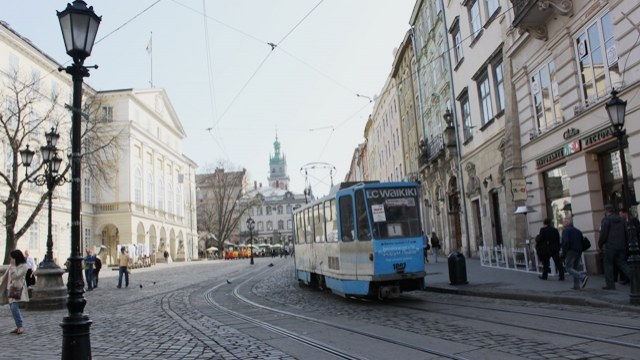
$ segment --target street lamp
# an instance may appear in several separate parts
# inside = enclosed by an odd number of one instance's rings
[[[62,359],[91,359],[90,328],[92,322],[87,315],[83,313],[86,302],[83,296],[84,290],[84,283],[82,275],[82,254],[80,248],[81,175],[81,122],[82,90],[83,78],[89,76],[88,68],[83,65],[85,60],[91,53],[101,19],[84,1],[76,0],[72,4],[68,4],[65,10],[57,13],[67,53],[73,60],[73,64],[65,68],[59,68],[72,76],[73,88],[71,139],[72,144],[71,165],[71,253],[69,259],[69,273],[67,285],[68,298],[67,302],[68,316],[64,317],[61,325],[63,332]]]
[[[611,93],[611,99],[605,104],[605,108],[608,114],[609,119],[613,127],[613,134],[617,139],[620,163],[623,179],[623,209],[628,211],[630,206],[631,198],[624,150],[625,144],[626,131],[624,128],[627,101],[624,101],[617,97],[618,92],[614,89]],[[630,304],[640,304],[640,249],[636,230],[632,222],[628,220],[627,224],[629,240],[629,255],[628,262],[632,271],[631,273]]]
[[[253,230],[255,225],[255,221],[250,217],[249,217],[246,222],[247,227],[250,233],[250,260],[250,264],[254,266],[253,249]]]

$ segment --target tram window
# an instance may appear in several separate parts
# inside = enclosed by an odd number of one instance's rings
[[[300,212],[295,215],[296,225],[296,231],[298,242],[299,243],[301,244],[306,242],[305,232],[304,231],[305,227],[304,226],[304,221],[303,214],[304,213]]]
[[[371,235],[369,227],[369,223],[368,214],[364,197],[362,190],[358,190],[355,195],[356,201],[356,205],[357,227],[358,231],[357,236],[358,236],[358,240],[363,241],[371,240]]]
[[[326,228],[327,240],[329,242],[334,242],[338,241],[338,237],[337,232],[338,234],[337,222],[335,216],[335,200],[331,200],[324,203],[325,224]]]
[[[317,242],[326,242],[325,236],[324,229],[324,218],[322,209],[321,204],[317,204],[319,205],[314,206],[314,210],[315,240]]]
[[[354,241],[354,226],[353,209],[353,205],[351,196],[344,196],[339,199],[340,213],[340,220],[341,240],[345,242]]]
[[[313,225],[313,221],[312,208],[308,208],[304,210],[305,216],[306,225],[305,230],[306,228],[306,234],[307,242],[314,242]]]

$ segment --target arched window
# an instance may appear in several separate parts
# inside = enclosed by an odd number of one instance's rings
[[[278,230],[283,230],[284,228],[284,222],[283,220],[279,220],[278,223]]]
[[[282,205],[278,205],[277,210],[277,214],[283,214],[283,209]]]
[[[260,221],[256,224],[258,225],[257,227],[258,231],[263,231],[264,229],[263,223],[264,222]]]
[[[273,224],[271,220],[267,221],[267,229],[265,230],[269,231],[273,230]]]
[[[143,181],[141,169],[138,166],[135,171],[134,190],[134,202],[138,204],[143,204],[142,197],[142,193]]]
[[[157,209],[162,210],[164,210],[164,183],[161,177],[158,178],[157,193]]]
[[[170,182],[167,186],[167,211],[170,213],[174,213],[174,209],[173,204],[174,197],[173,184],[171,183]]]
[[[154,185],[153,176],[151,172],[147,172],[147,185],[145,197],[146,199],[146,206],[148,207],[152,207],[153,205],[154,195],[153,197]]]
[[[292,214],[292,207],[289,203],[286,207],[286,213],[288,214]]]
[[[176,189],[176,212],[178,216],[183,216],[183,206],[182,193],[182,189],[180,185],[178,185]]]

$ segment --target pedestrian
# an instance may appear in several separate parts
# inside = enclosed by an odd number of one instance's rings
[[[168,251],[165,250],[163,256],[164,254],[165,263],[168,263],[168,259],[169,255]]]
[[[86,249],[86,255],[83,260],[83,267],[85,275],[87,286],[87,290],[89,291],[93,290],[93,274],[95,262],[95,257],[92,253],[90,249]]]
[[[434,256],[435,263],[437,263],[438,255],[438,253],[441,247],[441,245],[440,241],[435,232],[432,232],[431,237],[431,246],[432,252]]]
[[[423,251],[424,261],[429,264],[428,253],[431,248],[430,243],[429,245],[429,240],[426,234],[423,233],[423,243],[424,243],[423,247]]]
[[[33,257],[29,255],[29,250],[25,250],[24,254],[26,258],[26,263],[28,268],[26,276],[26,282],[28,287],[33,287],[36,283],[36,281],[35,272],[37,268],[36,263]]]
[[[640,239],[640,222],[637,217],[630,215],[626,209],[619,210],[619,214],[625,223],[626,232],[627,236],[627,246],[626,251],[624,256],[627,260],[629,252],[629,244],[633,242],[634,237],[635,235],[635,239]],[[620,283],[624,285],[629,283],[630,279],[626,278],[624,274],[620,272],[617,266],[614,270],[619,273]],[[614,279],[617,279],[617,274],[614,274]]]
[[[93,284],[94,288],[97,288],[98,287],[99,275],[100,269],[101,271],[102,264],[101,260],[97,254],[95,257],[95,264],[93,274]]]
[[[547,280],[550,269],[550,260],[553,259],[556,268],[558,272],[560,281],[564,281],[564,267],[560,259],[560,236],[558,230],[552,226],[549,217],[543,220],[543,226],[540,230],[539,234],[536,238],[536,251],[543,264],[543,272],[541,276],[539,276],[540,279]]]
[[[600,234],[598,244],[599,249],[604,252],[603,260],[606,285],[601,289],[608,290],[615,290],[614,277],[614,267],[618,266],[618,269],[624,273],[628,280],[631,278],[631,272],[625,258],[627,247],[627,236],[625,222],[614,210],[613,204],[605,204],[605,218],[601,221]]]
[[[22,315],[20,311],[19,302],[29,302],[28,288],[25,279],[28,268],[26,259],[21,251],[17,249],[10,252],[10,265],[0,280],[0,294],[7,293],[8,301],[16,328],[10,332],[19,335],[24,333],[24,323]]]
[[[574,277],[574,282],[573,289],[577,290],[585,287],[588,280],[588,276],[579,272],[577,269],[581,258],[582,250],[582,242],[583,236],[582,232],[573,226],[573,221],[569,218],[565,218],[563,221],[563,228],[561,245],[563,254],[565,258],[565,264],[566,270],[570,275]]]
[[[124,274],[125,280],[125,286],[128,287],[129,283],[129,278],[128,267],[131,260],[126,250],[126,247],[122,246],[120,250],[121,250],[121,254],[120,254],[118,259],[119,269],[119,276],[117,288],[122,288],[122,278]]]

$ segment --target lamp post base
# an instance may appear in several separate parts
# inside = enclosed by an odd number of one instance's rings
[[[636,305],[640,305],[640,255],[633,255],[629,257],[628,263],[631,270],[630,295],[630,304]]]
[[[64,317],[62,323],[61,323],[63,339],[62,350],[62,359],[91,359],[90,331],[90,327],[92,323],[88,316],[83,314],[79,316],[74,316],[72,315]]]
[[[63,309],[65,306],[67,298],[67,290],[62,278],[65,271],[58,267],[52,268],[53,267],[44,268],[42,267],[37,269],[35,273],[36,279],[36,285],[31,289],[30,300],[26,305],[29,310],[54,310]]]

